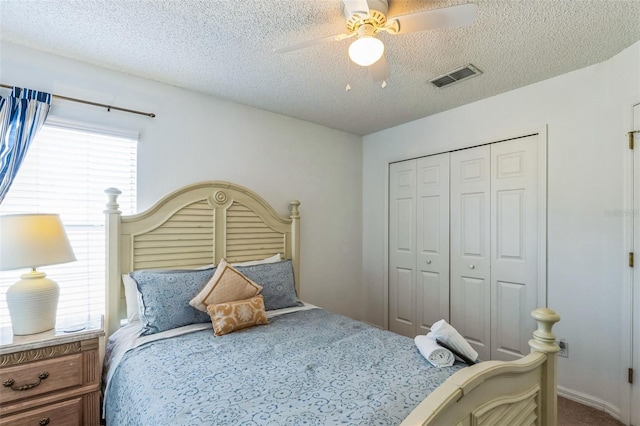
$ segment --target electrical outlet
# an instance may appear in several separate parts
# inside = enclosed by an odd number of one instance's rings
[[[560,350],[557,354],[558,356],[568,358],[569,354],[568,347],[568,343],[566,339],[560,338],[557,342],[560,348]]]

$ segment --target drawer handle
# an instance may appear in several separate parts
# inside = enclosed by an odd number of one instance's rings
[[[48,417],[44,418],[39,421],[39,425],[41,426],[45,426],[49,424],[50,423],[50,419],[51,418]]]
[[[32,389],[38,386],[41,382],[49,377],[49,373],[45,371],[45,372],[38,374],[38,382],[19,386],[14,386],[16,382],[12,379],[9,379],[3,382],[3,386],[10,388],[15,391],[24,391]],[[48,423],[48,418],[46,424]]]

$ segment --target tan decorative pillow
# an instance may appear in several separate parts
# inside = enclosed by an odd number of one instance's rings
[[[222,259],[211,279],[199,293],[189,302],[191,306],[206,313],[208,305],[223,303],[233,301],[247,299],[257,295],[262,289],[262,287],[243,275],[232,266],[224,259]]]
[[[207,309],[211,318],[215,335],[219,336],[256,325],[269,324],[265,312],[263,297],[262,294],[249,299],[217,304],[208,305]]]

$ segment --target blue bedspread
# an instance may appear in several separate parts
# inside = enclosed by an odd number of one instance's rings
[[[395,425],[400,423],[424,398],[462,365],[439,369],[432,366],[420,355],[412,340],[320,309],[312,309],[271,318],[269,325],[255,327],[216,338],[210,329],[148,343],[126,353],[115,371],[105,399],[107,425],[289,425]]]

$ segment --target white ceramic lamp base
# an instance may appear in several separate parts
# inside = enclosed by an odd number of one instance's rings
[[[39,333],[55,328],[56,316],[59,294],[59,287],[57,283],[47,278],[45,273],[33,271],[21,276],[21,280],[12,285],[7,291],[6,298],[10,314],[14,335],[26,335]]]

